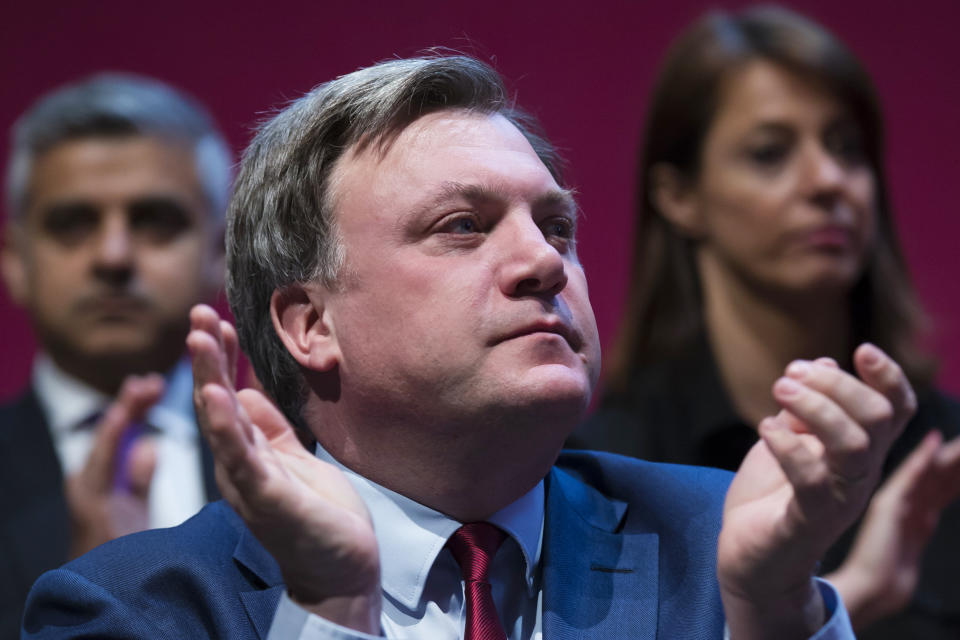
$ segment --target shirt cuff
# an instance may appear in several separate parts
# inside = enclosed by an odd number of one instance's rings
[[[379,640],[383,636],[374,636],[339,625],[309,612],[291,600],[285,590],[282,595],[273,619],[268,635],[266,640]]]
[[[848,614],[839,593],[834,586],[822,578],[816,577],[816,582],[824,602],[825,610],[827,614],[827,621],[824,625],[810,640],[856,640]],[[730,640],[729,630],[725,623],[724,630],[724,640]]]
[[[820,590],[828,616],[826,623],[810,640],[855,640],[855,635],[846,609],[839,593],[832,584],[820,578],[816,578],[817,584]]]

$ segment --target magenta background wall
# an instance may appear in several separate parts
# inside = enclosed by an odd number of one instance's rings
[[[711,4],[689,0],[665,2],[597,0],[577,2],[541,1],[326,2],[135,2],[115,0],[57,3],[23,0],[7,4],[0,19],[0,124],[4,137],[15,117],[42,91],[101,68],[148,73],[184,88],[209,105],[236,151],[247,143],[251,126],[272,107],[330,78],[387,57],[409,55],[436,44],[469,51],[493,62],[517,93],[521,104],[536,113],[570,161],[570,180],[577,186],[586,216],[580,249],[590,280],[592,297],[605,346],[614,334],[627,285],[635,147],[654,70],[672,36]],[[943,359],[942,385],[960,394],[960,212],[955,195],[960,179],[960,79],[957,46],[960,4],[954,0],[885,1],[881,0],[811,0],[790,3],[838,33],[862,58],[875,77],[885,108],[889,131],[888,168],[899,229],[916,284],[936,323],[934,343]],[[0,399],[17,391],[27,379],[34,342],[23,316],[0,290]]]

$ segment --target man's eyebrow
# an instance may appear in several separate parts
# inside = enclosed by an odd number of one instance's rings
[[[409,215],[413,217],[430,212],[454,200],[464,200],[473,204],[498,203],[504,203],[511,199],[507,189],[500,189],[496,185],[492,186],[449,181],[443,183],[419,206]],[[576,220],[578,209],[573,190],[556,187],[536,197],[533,203],[533,209],[551,209],[558,210]]]
[[[538,208],[552,209],[564,214],[568,215],[571,219],[576,220],[578,216],[579,210],[575,197],[575,191],[572,189],[560,188],[555,188],[544,194],[536,200],[534,206]]]

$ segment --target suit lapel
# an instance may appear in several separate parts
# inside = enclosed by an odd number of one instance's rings
[[[0,410],[0,486],[5,487],[0,493],[0,536],[6,540],[6,547],[2,552],[11,560],[11,569],[15,575],[7,574],[4,579],[10,582],[21,581],[24,594],[40,573],[59,566],[68,559],[69,543],[69,519],[63,488],[63,477],[50,433],[35,394],[30,389],[12,404]]]
[[[656,533],[626,533],[618,530],[626,512],[626,504],[608,498],[556,467],[549,475],[543,559],[543,640],[577,639],[582,640],[628,637],[637,640],[652,640],[656,637],[658,600],[658,567],[659,541]]]
[[[253,626],[260,638],[266,639],[275,612],[284,588],[282,577],[278,566],[275,561],[248,529],[244,525],[233,556],[234,561],[253,576],[254,589],[240,592],[239,596]]]
[[[199,431],[198,425],[198,441],[201,457],[201,468],[206,500],[209,502],[214,502],[222,498],[215,478],[215,469],[213,455],[205,437]]]

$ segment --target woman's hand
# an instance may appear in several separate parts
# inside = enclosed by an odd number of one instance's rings
[[[936,527],[941,511],[960,494],[960,437],[944,444],[939,430],[932,430],[879,489],[872,499],[851,551],[841,567],[825,577],[838,588],[847,607],[855,630],[859,631],[881,618],[898,612],[909,602],[917,586],[923,552]]]

